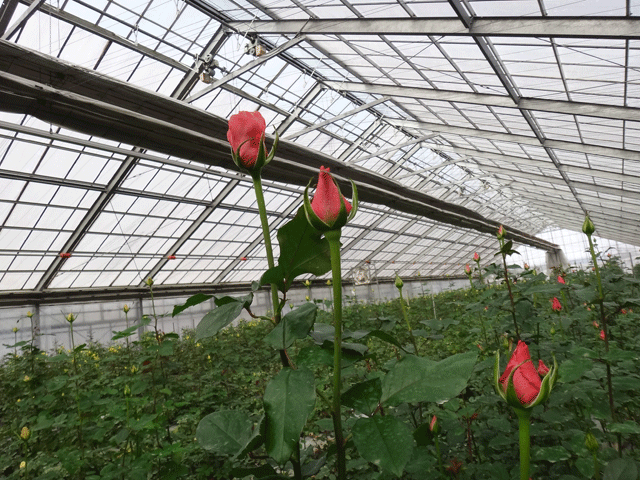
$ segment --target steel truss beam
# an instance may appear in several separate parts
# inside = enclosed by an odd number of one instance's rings
[[[457,18],[414,17],[410,18],[375,18],[371,19],[353,18],[282,20],[258,20],[229,22],[229,26],[240,33],[268,34],[345,35],[391,35],[499,37],[542,37],[636,39],[640,38],[640,18],[632,17],[524,17],[475,17],[468,28]]]
[[[212,84],[197,92],[185,99],[186,103],[191,103],[243,74],[260,65],[290,48],[305,40],[305,36],[299,36],[290,40],[278,47],[259,57],[254,60],[230,73],[221,79],[214,81]]]
[[[29,19],[41,6],[45,0],[36,0],[31,3],[27,9],[17,20],[14,24],[7,28],[1,38],[5,40],[9,40],[12,36],[22,29],[23,29],[25,25]]]
[[[384,118],[388,123],[401,127],[425,130],[464,137],[473,137],[502,142],[514,143],[555,149],[593,155],[640,161],[640,151],[602,146],[593,144],[581,143],[549,139],[544,139],[540,141],[537,137],[499,132],[427,122]]]
[[[286,140],[292,140],[309,132],[325,126],[373,107],[388,100],[388,98],[383,97],[383,98],[370,102],[336,116],[320,122],[315,123],[308,127],[299,131],[283,137]]]
[[[495,94],[473,93],[458,91],[412,87],[406,87],[391,85],[379,85],[351,82],[324,81],[327,87],[337,91],[347,91],[364,93],[374,95],[405,97],[418,99],[475,104],[491,107],[513,108],[522,110],[541,111],[563,114],[595,117],[613,119],[640,121],[640,108],[557,100],[549,100],[523,97],[516,101],[508,96]]]
[[[444,151],[451,151],[458,154],[480,160],[485,159],[494,161],[498,163],[503,162],[545,169],[549,169],[556,172],[558,171],[570,174],[577,174],[616,181],[640,184],[640,176],[629,174],[621,174],[609,171],[591,168],[562,164],[556,165],[549,161],[490,152],[487,151],[433,144],[428,147],[434,149],[439,148]],[[457,165],[468,164],[468,162],[463,160],[458,160]]]
[[[477,168],[482,171],[489,172],[499,175],[506,175],[512,177],[517,177],[539,182],[566,186],[566,182],[562,179],[550,177],[544,175],[509,169],[502,167],[495,167],[479,164],[470,164],[467,166]],[[615,196],[631,198],[636,200],[640,200],[640,192],[627,190],[601,185],[597,185],[585,182],[570,180],[576,190],[583,190],[606,194]],[[537,185],[530,186],[535,189]]]
[[[4,35],[4,33],[19,3],[19,0],[4,0],[0,6],[0,36]]]

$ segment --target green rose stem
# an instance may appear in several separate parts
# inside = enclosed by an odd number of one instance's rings
[[[530,460],[530,418],[531,412],[529,410],[514,408],[519,420],[519,435],[520,457],[520,480],[529,480]]]
[[[592,239],[592,232],[585,231],[585,227],[583,225],[583,230],[587,236],[591,255],[595,270],[596,276],[598,283],[598,291],[599,295],[597,301],[599,305],[601,323],[604,334],[605,352],[609,353],[609,337],[607,323],[604,308],[604,295],[600,271]],[[612,378],[611,365],[609,360],[605,360],[607,377],[607,385],[609,405],[612,419],[613,422],[616,422],[616,415],[612,384]],[[621,450],[620,446],[621,440],[621,436],[619,433],[618,438],[618,453],[621,454]]]
[[[505,280],[507,285],[511,306],[510,312],[512,314],[516,337],[516,340],[520,341],[520,335],[516,317],[515,312],[515,306],[514,297],[512,292],[511,283],[509,278],[507,265],[506,262],[506,253],[502,250],[504,250],[504,239],[499,237],[500,247],[500,252],[502,257],[504,270]]]
[[[275,265],[269,227],[261,179],[261,168],[251,172],[262,229],[268,265],[271,270]],[[274,313],[274,323],[279,325],[281,318],[281,311],[277,287],[275,284],[271,284],[271,296]],[[297,480],[302,480],[301,466],[299,456],[299,440],[297,443],[297,457],[292,456],[291,461],[294,471],[294,478]],[[281,362],[284,367],[293,367],[285,349],[279,351]]]
[[[401,308],[404,320],[406,322],[410,338],[414,348],[414,353],[418,356],[418,349],[416,341],[412,331],[412,328],[408,316],[407,307],[404,300],[402,292],[403,287],[403,283],[399,276],[396,276],[395,284],[399,292]]]
[[[439,438],[437,434],[434,435],[434,440],[439,469],[442,475],[445,475],[444,467],[443,465],[441,451],[439,442]]]
[[[76,317],[71,313],[67,315],[66,319],[69,325],[70,337],[72,348],[72,360],[75,377],[74,381],[75,387],[75,398],[78,417],[79,424],[78,425],[78,440],[80,444],[82,456],[83,460],[85,456],[82,427],[83,423],[80,409],[79,396],[79,386],[78,382],[79,374],[77,363],[77,354],[75,346],[73,328],[73,323]]]
[[[261,173],[259,168],[251,173],[262,228],[267,259],[269,269],[273,268],[275,265],[269,227],[261,179]],[[276,325],[280,322],[281,316],[280,312],[277,286],[271,283],[271,296],[274,313],[274,322]],[[283,366],[288,367],[290,363],[285,350],[280,350],[280,356]]]
[[[342,331],[342,291],[341,274],[340,251],[340,240],[341,230],[337,229],[324,232],[325,238],[329,241],[332,272],[334,324],[334,360],[333,383],[333,410],[332,414],[335,433],[335,437],[337,452],[337,458],[338,480],[346,480],[346,459],[343,434],[341,422],[341,401],[340,397],[341,389],[341,353]]]

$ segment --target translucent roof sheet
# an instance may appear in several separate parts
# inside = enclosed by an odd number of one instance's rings
[[[108,81],[117,80],[227,119],[239,110],[260,110],[272,132],[276,128],[283,140],[328,155],[350,168],[372,172],[405,187],[534,235],[555,228],[579,230],[585,212],[591,214],[600,236],[637,246],[640,230],[636,212],[640,197],[640,8],[637,1],[558,0],[522,1],[324,0],[320,1],[170,0],[70,0],[54,5],[43,1],[23,22],[18,21],[35,0],[3,2],[10,21],[2,26],[0,47],[19,46],[65,63],[68,73],[79,66]],[[90,135],[94,130],[67,127],[66,118],[44,121],[15,106],[0,112],[0,291],[136,287],[149,275],[165,285],[253,281],[267,265],[251,180],[226,167],[141,148],[129,139]],[[369,260],[381,276],[456,274],[475,251],[488,254],[496,247],[491,235],[367,201],[343,234],[345,274]],[[265,195],[273,234],[301,206],[302,184],[284,179],[265,181]],[[41,74],[36,81],[78,95],[83,82]],[[197,79],[207,55],[216,60],[209,84]],[[256,57],[245,51],[246,44],[258,40],[268,54]],[[18,61],[4,68],[26,75]],[[59,253],[73,254],[62,261]]]

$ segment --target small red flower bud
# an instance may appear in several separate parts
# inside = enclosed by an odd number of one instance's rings
[[[564,278],[560,275],[558,275],[557,279],[558,283],[562,284],[566,284]]]
[[[467,263],[465,266],[465,273],[468,275],[472,274],[471,273],[471,268],[469,264]]]
[[[432,419],[431,419],[429,427],[430,431],[436,434],[440,433],[439,432],[439,426],[436,415],[433,415]]]
[[[600,333],[600,339],[604,341],[606,337],[604,330],[601,330]]]
[[[562,310],[562,306],[557,297],[554,297],[552,301],[552,310],[558,312]]]
[[[477,262],[481,261],[480,260],[480,257],[478,253],[476,251],[473,256],[473,260]]]

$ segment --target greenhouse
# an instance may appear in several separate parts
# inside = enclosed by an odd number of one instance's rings
[[[401,480],[483,479],[636,480],[640,475],[640,115],[640,0],[83,0],[0,0],[0,479],[252,479]]]

